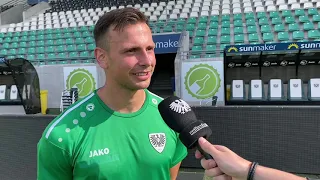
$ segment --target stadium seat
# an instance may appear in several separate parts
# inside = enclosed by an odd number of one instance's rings
[[[0,101],[3,100],[7,99],[6,98],[6,92],[7,88],[6,85],[0,85]]]
[[[288,100],[291,101],[304,100],[304,92],[303,83],[301,79],[290,79],[288,83]]]
[[[230,89],[231,93],[230,100],[242,100],[242,101],[246,99],[245,92],[245,85],[243,80],[233,80],[231,84],[231,88]]]
[[[249,90],[249,95],[248,99],[251,100],[263,100],[264,98],[264,85],[262,81],[263,80],[258,79],[256,80],[252,80],[250,81]]]
[[[281,79],[271,79],[270,81],[269,79],[268,90],[268,100],[271,101],[275,101],[284,100],[284,94],[283,83]]]
[[[310,79],[308,83],[308,99],[312,101],[319,101],[320,99],[320,78],[312,78],[314,79]]]

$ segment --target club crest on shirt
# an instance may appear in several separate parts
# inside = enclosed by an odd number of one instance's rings
[[[152,146],[157,152],[162,153],[165,147],[166,143],[166,137],[165,133],[150,133],[149,135],[149,139]]]

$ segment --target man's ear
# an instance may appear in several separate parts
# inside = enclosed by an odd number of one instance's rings
[[[109,64],[108,63],[108,58],[105,50],[101,48],[97,47],[96,47],[94,51],[95,59],[96,57],[97,62],[102,69],[108,69]]]

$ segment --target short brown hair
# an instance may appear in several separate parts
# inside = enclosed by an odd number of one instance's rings
[[[105,35],[109,30],[111,26],[114,26],[113,30],[117,31],[121,31],[128,25],[139,23],[139,22],[148,24],[148,19],[142,12],[135,8],[127,7],[129,8],[118,9],[112,10],[108,12],[101,17],[100,18],[96,24],[94,30],[94,37],[96,44],[97,47],[99,47],[107,49],[106,39]]]

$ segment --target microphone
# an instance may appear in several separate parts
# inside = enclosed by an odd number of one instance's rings
[[[211,155],[202,150],[202,149],[198,143],[198,139],[201,137],[208,138],[212,133],[211,129],[207,124],[200,120],[198,120],[195,114],[192,110],[190,106],[183,100],[175,96],[171,96],[159,102],[158,109],[163,119],[168,126],[173,130],[179,133],[179,138],[184,145],[189,149],[197,148],[206,159],[213,159]]]

